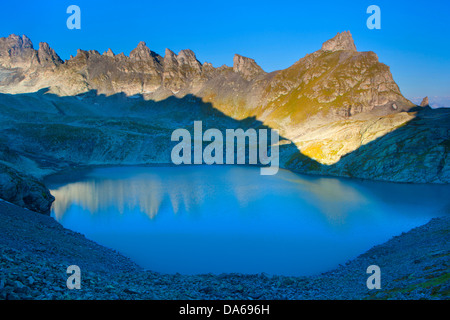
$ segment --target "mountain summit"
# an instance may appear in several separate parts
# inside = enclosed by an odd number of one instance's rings
[[[0,38],[0,67],[12,69],[19,68],[25,71],[30,70],[34,70],[37,68],[49,68],[51,69],[63,63],[63,62],[53,49],[45,42],[40,42],[38,50],[35,50],[31,41],[27,36],[23,35],[22,37],[13,34],[6,38]]]
[[[258,65],[256,63],[253,59],[249,58],[237,54],[234,56],[233,63],[233,71],[241,74],[245,79],[249,80],[254,77],[260,74],[264,74],[265,73],[262,68]]]
[[[348,31],[344,31],[346,32],[339,33],[333,38],[325,42],[322,47],[322,50],[327,51],[334,51],[343,50],[352,51],[356,52],[357,50],[352,36],[350,32]]]

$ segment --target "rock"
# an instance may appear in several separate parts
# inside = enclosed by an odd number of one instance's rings
[[[28,287],[23,284],[19,281],[15,281],[14,284],[14,291],[17,293],[27,293],[29,289]]]
[[[8,68],[29,68],[34,65],[38,64],[37,53],[35,49],[34,51],[33,45],[29,38],[24,35],[22,37],[13,34],[6,38],[0,38],[0,66]]]
[[[423,99],[420,105],[421,107],[425,107],[429,106],[429,99],[430,98],[427,97],[423,98]]]
[[[20,300],[20,298],[16,293],[12,292],[12,293],[7,294],[6,299],[7,300]]]
[[[102,54],[105,56],[112,57],[116,56],[115,55],[111,49],[110,48],[105,52]]]
[[[214,68],[212,64],[213,63],[207,62],[206,61],[203,65],[203,70],[210,71],[214,70]]]
[[[205,286],[207,287],[203,287],[200,289],[198,290],[201,292],[208,294],[212,293],[214,291],[212,287],[210,286]]]
[[[255,300],[260,299],[263,295],[263,293],[255,292],[257,293],[252,293],[248,296],[251,298]]]
[[[14,262],[14,260],[6,255],[5,256],[4,254],[2,258],[6,260],[6,261],[13,262]]]
[[[195,70],[199,72],[201,71],[201,64],[197,59],[195,54],[192,50],[188,49],[187,49],[180,51],[177,57],[177,62],[178,60],[179,65],[187,65]]]
[[[52,48],[51,49],[47,42],[41,42],[39,45],[39,49],[37,53],[38,54],[39,64],[43,66],[57,66],[63,63],[61,59]]]
[[[442,284],[439,288],[438,292],[441,294],[446,295],[448,296],[450,293],[450,282],[447,281],[446,283]]]
[[[243,286],[239,284],[239,285],[236,286],[233,291],[239,293],[243,292],[244,291],[244,287]]]
[[[343,50],[356,52],[357,50],[354,41],[350,32],[351,31],[344,31],[346,32],[339,33],[333,38],[325,42],[322,46],[322,50],[327,51],[336,51]]]
[[[171,90],[174,95],[185,87],[191,81],[200,77],[202,70],[202,64],[198,61],[194,52],[188,49],[180,51],[178,55],[177,55],[169,49],[166,49],[163,64],[164,68],[163,73],[163,86]]]
[[[134,294],[132,295],[136,294],[140,294],[141,293],[136,290],[128,288],[125,288],[123,292],[129,294]]]
[[[54,198],[46,187],[35,178],[29,175],[21,173],[14,169],[4,164],[0,163],[0,198],[19,206],[27,208],[38,213],[49,214],[51,205],[54,200]]]
[[[152,62],[152,64],[156,63],[157,61],[162,60],[162,57],[161,57],[152,51],[148,48],[145,42],[141,41],[138,45],[130,54],[130,59],[137,61],[147,61]],[[158,59],[155,58],[160,58]]]
[[[245,79],[250,80],[256,76],[261,74],[265,74],[265,73],[262,68],[258,65],[256,63],[253,59],[249,58],[237,54],[234,56],[233,63],[233,71],[237,73],[240,73]]]
[[[145,42],[141,41],[135,49],[131,51],[130,56],[131,59],[138,60],[146,60],[151,59],[152,53],[150,49],[147,46]]]
[[[289,286],[295,283],[295,280],[290,277],[283,277],[281,283],[284,286]]]
[[[174,52],[167,48],[165,50],[164,62],[164,66],[165,70],[172,67],[172,68],[176,68],[178,65],[178,61],[177,56]]]

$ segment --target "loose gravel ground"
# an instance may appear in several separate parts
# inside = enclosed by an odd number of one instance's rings
[[[450,215],[432,220],[427,224],[393,238],[386,243],[375,247],[344,265],[330,272],[311,277],[269,276],[265,274],[249,275],[240,274],[170,275],[143,270],[129,259],[110,249],[101,246],[87,239],[82,235],[65,229],[52,218],[0,201],[0,299],[65,300],[83,299],[88,300],[144,299],[148,300],[203,299],[281,300],[328,299],[448,299],[450,295],[449,257],[450,253]],[[69,290],[65,284],[69,275],[65,272],[70,265],[78,265],[81,269],[81,290]],[[381,289],[369,290],[366,285],[367,277],[366,270],[369,265],[378,265],[381,269]]]

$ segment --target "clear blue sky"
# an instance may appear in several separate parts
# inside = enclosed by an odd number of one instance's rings
[[[64,60],[76,54],[77,48],[97,50],[101,53],[111,47],[114,52],[128,54],[142,39],[154,51],[163,55],[166,47],[176,52],[188,48],[193,50],[201,62],[211,62],[214,66],[231,65],[234,53],[251,57],[267,71],[271,71],[286,68],[307,54],[319,49],[322,43],[340,31],[350,30],[359,51],[375,51],[382,62],[390,66],[392,72],[404,95],[410,98],[418,96],[450,96],[450,1],[386,1],[382,0],[336,1],[303,1],[299,0],[285,1],[247,0],[207,1],[162,1],[66,0],[34,1],[3,1],[0,5],[0,38],[13,33],[30,37],[36,48],[41,41],[48,42]],[[66,27],[67,7],[74,4],[81,8],[81,30],[70,30]],[[381,30],[370,30],[366,27],[367,7],[374,4],[381,8]]]

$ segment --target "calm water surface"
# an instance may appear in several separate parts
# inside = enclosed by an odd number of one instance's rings
[[[117,250],[145,268],[160,272],[185,274],[234,272],[294,275],[310,275],[328,271],[394,236],[426,223],[433,217],[446,214],[443,208],[449,205],[450,186],[400,184],[305,176],[282,170],[275,176],[261,176],[259,168],[231,166],[190,166],[186,167],[120,167],[100,168],[49,177],[46,182],[56,199],[52,209],[52,216],[66,228],[79,232],[100,244]]]

